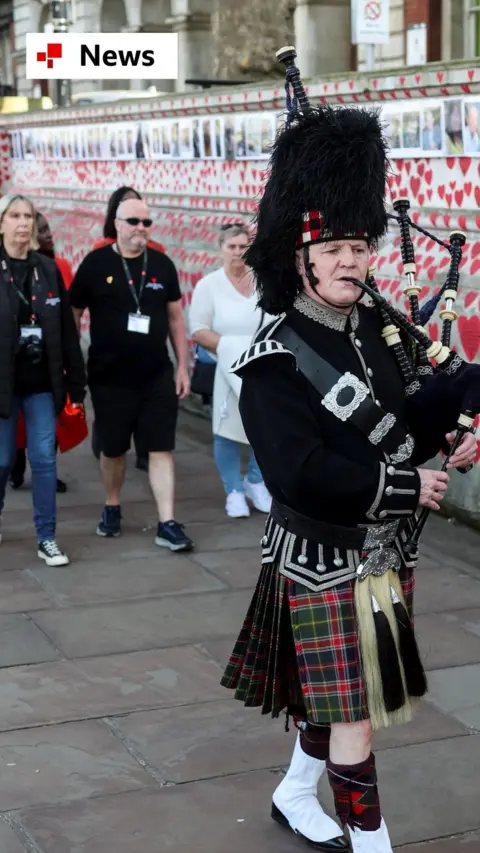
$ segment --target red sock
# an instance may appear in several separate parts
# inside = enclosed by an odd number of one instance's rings
[[[300,738],[300,744],[303,751],[311,757],[321,760],[326,761],[329,755],[330,733],[331,731],[330,726],[320,726],[307,724],[306,731],[301,731]]]
[[[365,831],[374,831],[380,828],[381,820],[381,815],[374,756],[372,752],[365,761],[355,765],[336,765],[327,759],[327,766],[329,781],[334,795],[336,812],[344,828],[347,823],[350,828]]]

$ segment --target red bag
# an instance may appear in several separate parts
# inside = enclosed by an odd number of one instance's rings
[[[67,402],[57,421],[56,436],[60,452],[64,453],[78,446],[88,435],[88,426],[84,410],[81,408],[73,408],[68,398]],[[22,411],[18,418],[16,443],[17,449],[24,449],[27,445],[26,430]]]
[[[67,452],[82,443],[88,435],[88,426],[84,409],[83,408],[73,407],[68,399],[66,404],[59,416],[57,422],[56,436],[59,450],[62,453]]]

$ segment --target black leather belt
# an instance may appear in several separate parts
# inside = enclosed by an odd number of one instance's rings
[[[273,499],[271,508],[270,515],[279,526],[301,538],[321,544],[328,547],[350,550],[362,550],[368,535],[377,534],[382,538],[382,534],[389,527],[388,541],[392,541],[394,537],[391,533],[392,524],[367,525],[363,528],[349,528],[331,524],[312,519],[297,512]]]

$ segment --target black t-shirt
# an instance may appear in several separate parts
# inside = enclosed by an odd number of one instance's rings
[[[163,371],[170,363],[167,345],[168,331],[168,303],[180,300],[181,294],[176,269],[173,263],[166,255],[149,248],[147,254],[147,273],[140,301],[141,313],[150,317],[149,334],[128,331],[128,316],[137,312],[137,304],[130,290],[120,256],[111,245],[93,251],[86,256],[79,267],[69,291],[71,305],[75,308],[89,310],[91,343],[88,368],[90,384],[102,384],[137,387]],[[143,251],[138,257],[125,259],[138,296],[143,265]]]
[[[33,364],[26,351],[25,340],[21,338],[21,326],[31,326],[32,300],[31,286],[33,271],[29,264],[28,260],[10,258],[8,261],[9,269],[14,279],[16,287],[24,296],[27,301],[28,305],[18,296],[18,340],[20,344],[18,351],[15,357],[14,370],[14,393],[23,396],[38,393],[51,392],[52,388],[47,358],[45,348],[42,339],[42,356],[40,361]]]

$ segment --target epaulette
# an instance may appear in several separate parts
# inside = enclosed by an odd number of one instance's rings
[[[281,343],[272,339],[266,339],[255,343],[239,357],[229,369],[229,373],[236,373],[243,369],[248,364],[255,360],[268,355],[283,354],[289,355],[293,358],[293,354]]]

